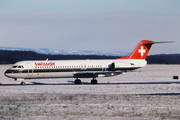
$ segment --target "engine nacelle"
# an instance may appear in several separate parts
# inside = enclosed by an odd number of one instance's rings
[[[116,61],[110,64],[111,71],[112,70],[132,70],[143,67],[148,63],[144,60],[127,60],[125,61],[119,61],[121,62],[117,61],[116,63]]]
[[[109,69],[113,71],[115,70],[115,63],[114,62],[110,64],[109,65]]]

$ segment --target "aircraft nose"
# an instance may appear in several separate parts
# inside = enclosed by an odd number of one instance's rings
[[[4,73],[4,75],[7,77],[11,77],[7,74],[10,73],[11,73],[10,70],[6,70]]]
[[[8,72],[8,71],[7,69],[4,73],[5,77],[6,75]]]

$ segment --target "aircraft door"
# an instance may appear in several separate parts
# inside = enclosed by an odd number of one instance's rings
[[[31,63],[27,63],[28,71],[28,76],[32,76],[33,74],[33,67]]]
[[[101,67],[102,65],[102,71],[106,71],[106,64],[104,63],[102,63]]]

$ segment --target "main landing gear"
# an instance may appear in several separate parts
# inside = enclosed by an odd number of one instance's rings
[[[82,84],[81,80],[77,78],[74,82],[76,84]],[[97,84],[98,83],[96,79],[93,78],[91,81],[91,84]]]
[[[77,79],[73,82],[76,84],[81,84],[81,80],[79,79]]]
[[[91,84],[97,84],[97,80],[93,78],[91,81]]]

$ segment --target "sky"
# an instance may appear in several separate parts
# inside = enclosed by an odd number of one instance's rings
[[[106,52],[118,51],[127,52],[132,52],[140,40],[167,41],[175,41],[175,43],[169,44],[155,44],[152,48],[149,54],[169,54],[180,53],[180,4],[180,0],[27,0],[0,0],[0,46],[7,47],[39,48],[47,48],[55,50],[86,50]]]

